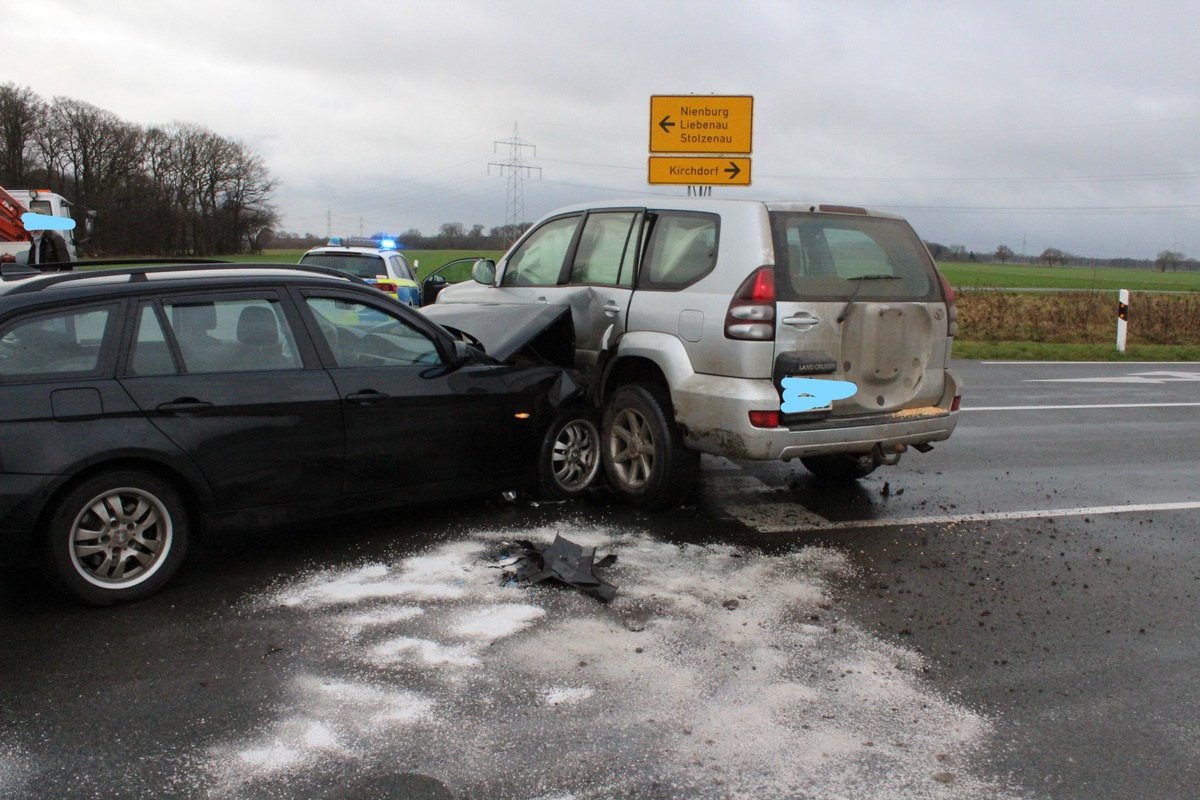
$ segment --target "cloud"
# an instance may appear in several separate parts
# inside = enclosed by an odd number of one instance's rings
[[[45,96],[76,96],[142,125],[187,119],[244,141],[262,154],[280,185],[276,198],[287,229],[324,233],[330,219],[335,232],[419,227],[431,231],[447,220],[498,226],[505,221],[508,183],[488,163],[509,157],[502,144],[516,125],[543,180],[523,183],[526,216],[531,219],[561,204],[605,197],[679,192],[646,185],[649,97],[654,94],[754,94],[754,186],[724,194],[873,205],[907,215],[926,239],[987,251],[1002,243],[1034,253],[1051,245],[1085,255],[1149,256],[1166,247],[1197,255],[1200,102],[1191,55],[1200,32],[1200,9],[1190,3],[954,3],[682,2],[446,2],[246,3],[118,2],[86,7],[61,1],[21,5],[9,13],[23,35],[10,46],[8,78]]]

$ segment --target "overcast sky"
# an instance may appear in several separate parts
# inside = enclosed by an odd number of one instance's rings
[[[525,161],[542,169],[522,182],[526,221],[562,205],[595,199],[685,194],[687,189],[647,184],[650,96],[666,94],[752,95],[754,99],[752,187],[714,189],[714,195],[868,205],[906,215],[924,239],[988,252],[1001,244],[1032,255],[1052,246],[1082,255],[1150,257],[1167,248],[1200,257],[1200,5],[1193,0],[931,1],[515,0],[339,1],[11,0],[5,4],[2,80],[28,87],[48,101],[58,95],[86,101],[139,125],[193,122],[245,143],[262,156],[279,186],[274,197],[285,230],[333,235],[416,228],[433,234],[444,221],[495,227],[507,221],[509,180],[491,163],[508,161],[515,126]]]

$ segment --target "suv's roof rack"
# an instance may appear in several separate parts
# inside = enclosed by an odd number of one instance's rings
[[[131,281],[144,281],[149,274],[171,272],[209,271],[215,267],[244,270],[283,270],[307,272],[334,277],[369,286],[366,281],[358,277],[329,267],[295,264],[232,262],[197,259],[148,259],[134,262],[127,260],[110,262],[125,267],[121,269],[105,269],[42,274],[46,276],[44,280],[24,281],[14,286],[7,294],[31,293],[69,282],[103,276],[128,275]],[[88,262],[89,267],[98,262]]]

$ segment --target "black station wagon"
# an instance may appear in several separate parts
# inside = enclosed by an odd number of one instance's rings
[[[524,346],[556,325],[555,339],[570,335],[570,324],[546,315],[523,332],[510,330],[503,361],[484,352],[478,339],[446,329],[355,279],[319,268],[185,264],[40,274],[7,265],[0,286],[0,556],[23,564],[39,558],[51,583],[83,601],[100,605],[143,597],[162,587],[179,566],[193,537],[209,528],[265,524],[541,485],[550,495],[571,496],[586,490],[598,470],[597,435],[572,371]]]

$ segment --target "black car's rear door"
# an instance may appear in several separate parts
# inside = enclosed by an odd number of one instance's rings
[[[339,397],[327,372],[321,368],[287,298],[265,289],[261,291],[171,297],[140,303],[121,383],[152,422],[190,456],[207,478],[220,511],[307,501],[336,496],[341,490],[345,442]]]
[[[535,466],[515,453],[511,438],[522,421],[516,418],[516,396],[503,378],[512,368],[485,364],[448,367],[431,324],[413,312],[346,294],[305,292],[305,303],[323,342],[323,354],[342,401],[347,441],[345,494],[439,487],[438,495],[471,493],[510,483],[516,475]]]

